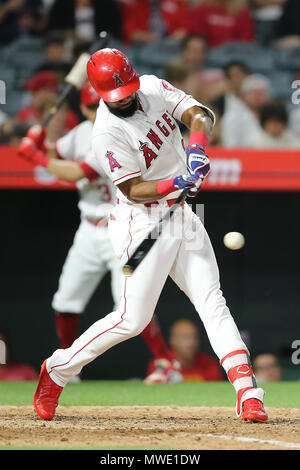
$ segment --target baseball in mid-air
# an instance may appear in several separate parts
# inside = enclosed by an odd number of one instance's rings
[[[245,242],[245,237],[239,232],[230,232],[226,234],[225,235],[223,239],[224,244],[228,249],[233,250],[238,250],[242,248],[244,246]]]

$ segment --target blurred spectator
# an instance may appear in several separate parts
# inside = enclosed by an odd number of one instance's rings
[[[268,20],[274,20],[279,19],[281,15],[283,10],[283,6],[286,0],[250,0],[250,5],[254,7],[255,15],[258,18]]]
[[[254,372],[257,382],[274,382],[282,380],[282,371],[277,358],[274,354],[268,353],[263,353],[265,354],[260,354],[255,357],[253,363]]]
[[[41,7],[41,0],[0,0],[0,44],[7,44],[13,41],[20,35],[25,33],[28,34],[34,34],[40,30],[39,20],[41,15],[40,13]]]
[[[273,40],[275,39],[278,26],[281,15],[282,15],[283,7],[285,0],[250,0],[250,4],[252,8],[253,16],[255,20],[255,24],[256,36],[257,41],[263,45],[269,44]]]
[[[194,33],[202,34],[206,37],[210,47],[216,47],[231,41],[254,41],[254,22],[250,10],[247,5],[247,0],[203,0],[190,10],[189,19],[189,32]]]
[[[296,47],[300,47],[300,4],[299,0],[286,0],[283,8],[283,12],[279,22],[277,34],[278,37],[281,38],[277,44],[281,49],[287,49]]]
[[[62,32],[58,31],[55,31],[50,33],[45,37],[44,54],[45,61],[38,67],[37,71],[43,71],[45,70],[54,72],[59,83],[63,83],[64,78],[69,71],[71,67],[70,58],[70,51],[66,44],[66,40]]]
[[[187,92],[186,83],[187,77],[188,79],[189,72],[187,68],[183,62],[179,59],[175,59],[168,63],[164,72],[164,78],[175,87]]]
[[[245,79],[250,75],[250,71],[246,65],[242,62],[238,61],[232,61],[225,66],[224,70],[227,80],[227,91],[240,99],[242,95],[241,88],[242,90],[242,85]]]
[[[123,13],[123,36],[125,43],[129,44],[134,42],[151,43],[158,41],[167,36],[180,40],[186,35],[188,22],[188,0],[120,0]]]
[[[279,102],[272,102],[261,107],[259,113],[259,117],[261,128],[258,132],[249,136],[249,147],[256,148],[300,148],[300,138],[295,133],[288,129],[288,113],[284,104]]]
[[[216,99],[213,103],[214,108],[218,110],[218,113],[221,118],[225,111],[228,112],[232,106],[234,106],[236,102],[236,98],[241,99],[241,90],[242,84],[245,79],[250,73],[249,69],[243,62],[237,61],[230,61],[224,68],[224,72],[226,79],[226,90],[223,95]]]
[[[220,69],[205,68],[208,48],[206,39],[200,35],[194,34],[186,37],[183,41],[183,47],[181,55],[182,62],[188,73],[183,85],[183,89],[204,104],[209,105],[212,101],[225,92],[226,88],[226,82],[224,72]]]
[[[5,364],[0,364],[0,381],[32,381],[38,379],[38,375],[36,371],[30,366],[26,364],[19,363],[15,363],[13,360],[11,350],[9,339],[6,333],[2,330],[0,330],[0,341],[4,342],[5,346],[6,353]]]
[[[8,118],[2,125],[0,129],[0,144],[7,144],[15,146],[19,145],[21,140],[26,134],[30,127],[26,122],[19,122],[12,118]]]
[[[248,147],[250,136],[256,134],[260,131],[259,114],[259,110],[261,106],[267,103],[271,100],[271,85],[269,80],[265,76],[258,74],[253,74],[248,76],[244,79],[240,88],[240,97],[231,93],[229,102],[228,102],[221,119],[222,137],[223,143],[225,147]]]
[[[218,381],[223,380],[223,372],[217,361],[205,353],[199,351],[199,338],[197,326],[192,322],[186,319],[182,319],[177,321],[172,325],[169,342],[171,348],[169,352],[171,357],[178,361],[180,365],[180,370],[185,381]],[[148,371],[148,374],[152,373],[155,369],[155,361],[151,361]]]
[[[57,99],[58,83],[57,79],[53,72],[49,71],[42,71],[37,73],[34,77],[27,81],[24,85],[24,89],[30,91],[31,97],[31,104],[27,107],[20,110],[17,116],[17,121],[26,121],[27,124],[32,125],[39,123],[41,124],[43,120],[49,111],[49,110],[55,103]],[[60,136],[56,136],[55,140],[66,132],[74,127],[79,123],[79,119],[73,111],[67,109],[65,112],[65,120],[64,124],[60,130],[61,134]]]
[[[47,27],[48,31],[55,30],[61,30],[71,37],[79,41],[84,41],[91,42],[96,39],[97,35],[104,30],[110,33],[117,38],[121,38],[121,14],[119,6],[116,0],[56,0],[50,9]]]
[[[252,74],[245,78],[241,86],[241,96],[244,101],[251,111],[258,117],[258,114],[260,107],[270,101],[271,93],[271,83],[269,79],[263,75],[259,74]]]

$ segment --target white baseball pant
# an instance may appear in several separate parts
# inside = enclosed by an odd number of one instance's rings
[[[101,227],[95,226],[88,221],[83,219],[75,235],[73,244],[69,251],[60,276],[58,290],[55,294],[52,303],[53,309],[60,312],[77,313],[82,313],[90,299],[102,279],[109,270],[111,274],[111,290],[115,307],[116,308],[119,302],[120,296],[120,279],[121,273],[120,260],[116,257],[109,238],[107,226]]]
[[[140,334],[151,320],[157,302],[166,280],[169,275],[193,303],[203,323],[212,347],[219,359],[236,350],[247,350],[228,308],[220,289],[218,268],[212,246],[203,225],[200,220],[185,202],[184,207],[179,207],[175,213],[172,221],[164,228],[163,232],[150,251],[131,277],[122,277],[121,298],[119,308],[96,322],[77,339],[70,348],[56,350],[52,356],[47,359],[46,366],[51,377],[59,386],[65,386],[70,378],[80,373],[82,367],[113,346],[127,339]],[[109,233],[115,252],[121,259],[121,265],[124,263],[158,220],[161,215],[168,209],[168,205],[164,202],[147,209],[143,204],[132,205],[120,202],[113,210],[113,219],[109,223]]]

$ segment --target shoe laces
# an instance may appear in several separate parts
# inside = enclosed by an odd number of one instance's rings
[[[61,387],[56,384],[52,381],[52,383],[49,381],[52,379],[49,379],[48,383],[44,383],[40,391],[39,398],[47,398],[47,401],[51,403],[56,404],[58,400],[58,398],[61,392]]]
[[[250,406],[252,410],[255,411],[263,411],[263,406],[260,400],[253,398],[251,399],[249,399],[244,402],[244,407],[249,408]]]

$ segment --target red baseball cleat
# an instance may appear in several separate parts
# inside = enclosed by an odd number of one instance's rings
[[[244,401],[242,407],[243,405],[243,409],[241,419],[245,421],[247,420],[255,422],[265,422],[268,420],[268,416],[264,409],[263,404],[261,401],[255,398],[251,398]]]
[[[145,378],[144,383],[148,384],[177,383],[182,382],[183,378],[180,369],[179,362],[175,361],[170,362],[169,360],[165,359],[156,359],[155,362],[155,370],[149,375]]]
[[[61,393],[63,389],[63,387],[57,385],[50,377],[47,371],[46,366],[46,359],[42,365],[40,374],[39,381],[36,391],[33,398],[33,402],[35,410],[39,417],[45,420],[52,420],[55,415],[56,408],[58,404],[58,400]]]

